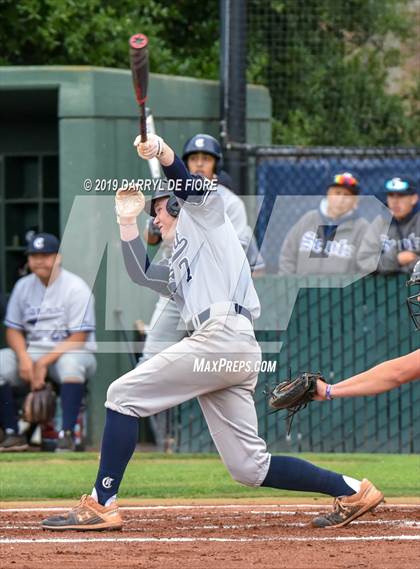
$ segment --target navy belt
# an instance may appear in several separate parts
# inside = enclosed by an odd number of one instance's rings
[[[253,319],[251,314],[249,310],[235,302],[234,306],[235,314],[245,316],[253,325]],[[199,325],[201,325],[209,319],[211,315],[211,309],[209,308],[203,311],[199,314],[194,317],[194,321],[198,321]],[[187,331],[194,331],[198,326],[194,326],[193,321],[189,321],[187,324]],[[227,317],[230,314],[226,314]]]

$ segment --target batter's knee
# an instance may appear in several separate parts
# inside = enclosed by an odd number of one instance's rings
[[[227,467],[232,478],[237,482],[244,485],[252,487],[260,487],[265,478],[269,467],[270,458],[268,452],[266,457],[254,461],[250,459],[242,463],[238,462],[237,464],[226,464]]]
[[[119,378],[110,385],[107,391],[107,396],[105,404],[105,407],[122,414],[138,417],[143,417],[148,415],[141,411],[141,405],[139,400],[135,398],[133,399],[129,389],[128,390],[123,378]]]
[[[119,387],[119,380],[117,379],[109,385],[107,392],[106,401],[108,403],[114,404],[115,405],[120,403],[121,395],[121,390]]]

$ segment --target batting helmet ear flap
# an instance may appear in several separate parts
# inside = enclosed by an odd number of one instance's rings
[[[168,200],[166,204],[166,207],[167,211],[171,216],[176,218],[179,214],[180,210],[180,206],[175,195],[170,195]]]

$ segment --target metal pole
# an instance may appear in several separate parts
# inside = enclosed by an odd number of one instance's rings
[[[244,145],[246,141],[246,9],[246,0],[221,0],[220,5],[221,35],[220,98],[221,106],[220,136],[224,150],[225,162],[225,168],[233,179],[233,189],[240,194],[247,192],[247,159]]]

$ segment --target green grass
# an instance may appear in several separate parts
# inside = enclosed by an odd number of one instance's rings
[[[119,495],[123,498],[138,497],[150,499],[179,498],[221,498],[297,496],[302,497],[302,493],[259,488],[248,488],[232,481],[217,455],[181,455],[143,454],[137,453],[129,464]],[[29,453],[13,454],[0,454],[0,500],[48,499],[57,498],[73,498],[90,491],[96,476],[98,461],[98,453],[78,453],[60,456],[45,453]],[[299,458],[304,458],[324,468],[347,474],[356,478],[370,478],[388,497],[407,496],[420,497],[420,455],[362,454],[301,454]]]

